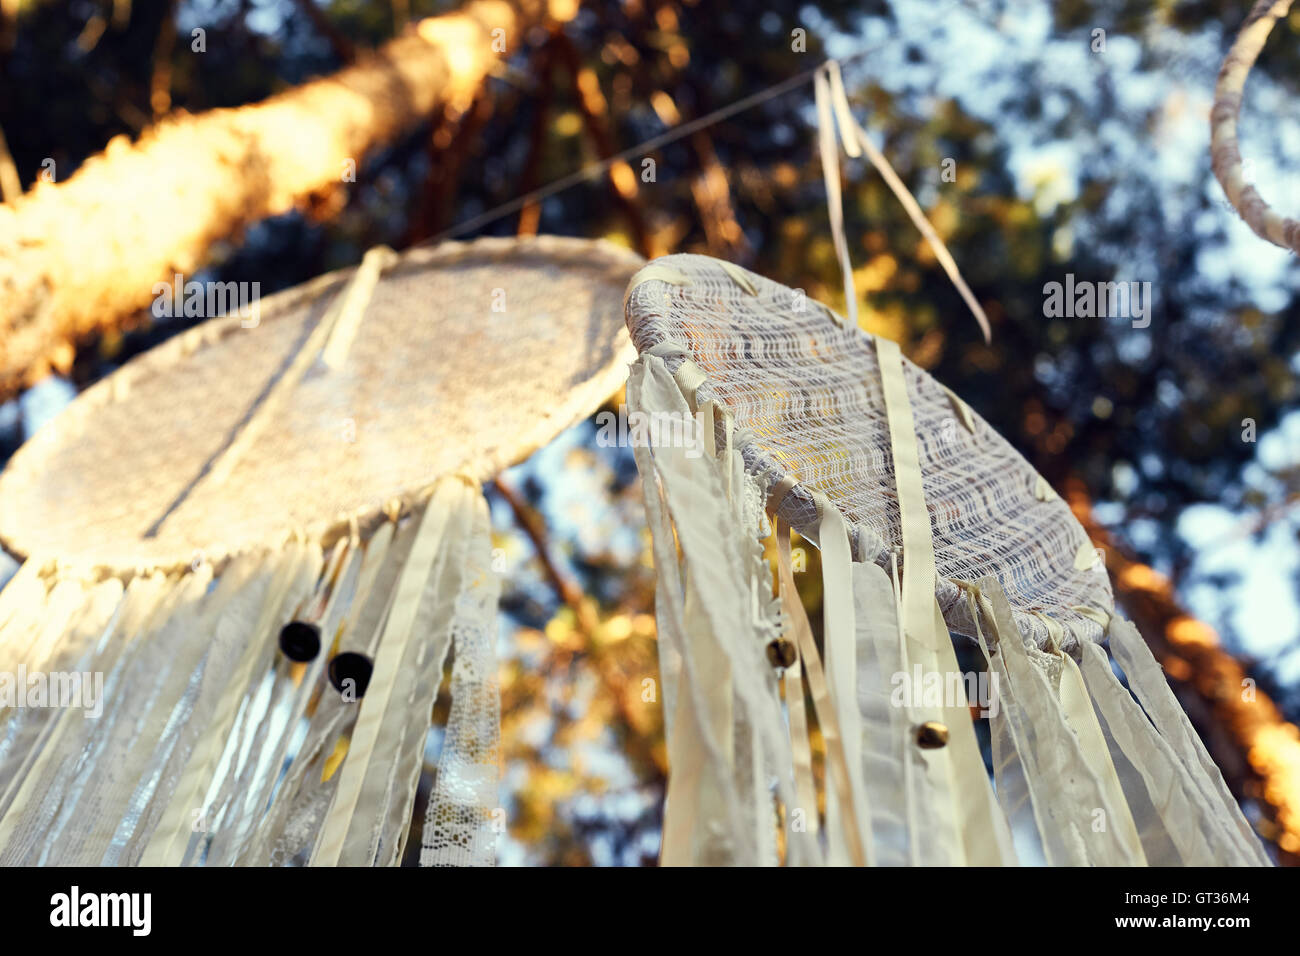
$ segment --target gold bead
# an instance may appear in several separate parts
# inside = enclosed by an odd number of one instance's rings
[[[918,726],[916,732],[917,745],[923,749],[936,749],[944,747],[948,743],[949,733],[947,726],[940,722],[934,721],[927,721]]]
[[[766,654],[770,664],[775,668],[787,668],[793,665],[797,658],[796,650],[792,642],[783,638],[778,638],[771,641],[766,648]]]

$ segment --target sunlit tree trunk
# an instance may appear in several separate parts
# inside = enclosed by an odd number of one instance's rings
[[[528,27],[550,20],[568,20],[575,14],[578,0],[472,0],[455,13],[426,19],[378,50],[360,55],[349,67],[249,106],[168,117],[134,143],[118,136],[65,182],[39,182],[26,196],[0,206],[0,398],[7,397],[71,358],[73,345],[98,330],[112,327],[153,300],[153,285],[201,267],[212,244],[265,217],[285,213],[309,197],[355,180],[355,169],[370,150],[397,137],[442,104],[466,108],[488,73],[506,52],[515,51]]]

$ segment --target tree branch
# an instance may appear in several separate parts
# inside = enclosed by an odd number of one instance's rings
[[[551,584],[559,598],[574,614],[576,632],[585,639],[585,650],[596,672],[609,694],[624,730],[622,737],[630,758],[655,776],[655,784],[662,785],[666,778],[666,754],[641,728],[645,722],[639,715],[633,712],[629,687],[631,679],[621,668],[615,654],[598,636],[601,621],[594,601],[586,596],[576,582],[560,569],[551,552],[544,525],[538,515],[524,501],[515,489],[499,477],[493,480],[493,486],[509,504],[519,525],[528,536]]]
[[[582,65],[577,49],[567,35],[555,34],[555,50],[572,77],[576,88],[578,105],[588,132],[602,160],[615,156],[619,151],[610,123],[608,105],[594,71]],[[626,161],[620,160],[612,165],[608,172],[610,187],[628,223],[633,242],[640,254],[647,258],[653,258],[657,255],[639,200],[637,174]]]
[[[152,301],[154,284],[197,269],[214,243],[261,219],[285,213],[315,193],[339,184],[349,163],[358,163],[374,147],[391,141],[446,102],[465,108],[500,55],[493,51],[493,30],[501,29],[508,51],[514,49],[531,25],[576,14],[572,0],[472,0],[458,12],[427,19],[351,66],[253,105],[167,119],[147,131],[136,144],[117,137],[64,183],[39,185],[12,205],[0,206],[0,374],[0,401],[44,375],[53,352],[117,324]]]

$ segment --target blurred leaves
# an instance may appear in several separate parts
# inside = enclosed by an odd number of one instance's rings
[[[579,53],[586,93],[603,97],[619,150],[806,70],[826,56],[875,45],[871,55],[845,68],[855,112],[921,203],[994,323],[994,344],[985,347],[965,307],[890,191],[861,160],[845,163],[845,210],[864,327],[899,341],[913,358],[961,395],[1057,486],[1071,472],[1082,477],[1111,527],[1176,577],[1194,558],[1176,528],[1187,508],[1210,501],[1242,514],[1296,520],[1275,509],[1300,489],[1295,459],[1258,460],[1257,445],[1240,440],[1244,418],[1265,435],[1296,408],[1300,323],[1293,260],[1266,276],[1242,270],[1241,248],[1264,262],[1271,253],[1225,210],[1209,172],[1207,110],[1217,64],[1250,4],[1231,0],[1184,3],[1088,0],[1048,3],[827,2],[794,4],[590,0],[565,32]],[[594,627],[558,597],[501,500],[493,512],[507,566],[502,685],[511,859],[550,863],[639,862],[654,856],[664,769],[661,700],[645,701],[645,681],[658,681],[653,629],[653,572],[630,451],[596,447],[588,423],[514,473],[525,499],[544,517],[557,562],[580,583]],[[517,197],[543,83],[552,87],[536,172],[539,184],[567,175],[599,155],[584,127],[578,85],[560,69],[538,77],[520,50],[489,88],[494,108],[471,138],[437,117],[364,165],[331,220],[296,212],[234,237],[211,269],[214,280],[259,279],[268,293],[357,260],[365,247],[415,235],[431,180],[445,173],[438,149],[461,150],[453,223]],[[0,54],[5,79],[0,118],[25,185],[52,156],[64,176],[116,134],[133,135],[149,112],[152,59],[167,2],[135,0],[128,24],[113,25],[108,3],[73,0],[25,5],[12,52]],[[710,146],[727,175],[742,264],[843,310],[843,292],[825,213],[820,165],[812,145],[811,89],[800,88],[709,129]],[[194,111],[250,101],[339,64],[331,42],[289,3],[213,2],[179,4],[170,78],[172,108]],[[1261,160],[1282,211],[1300,215],[1297,156],[1291,113],[1300,79],[1300,13],[1270,39],[1247,93],[1242,145]],[[631,184],[656,244],[672,251],[709,251],[709,234],[691,187],[701,159],[689,137],[654,151],[656,179]],[[1147,280],[1156,298],[1149,329],[1120,318],[1046,318],[1043,287],[1070,274],[1080,281]],[[539,231],[625,238],[631,234],[605,179],[596,177],[543,203]],[[326,0],[319,9],[360,49],[393,35],[400,5],[359,0]],[[79,357],[72,376],[83,386],[177,329],[162,327],[106,340]],[[799,585],[816,618],[820,581],[813,547]],[[1300,705],[1292,683],[1269,688],[1294,720]],[[207,30],[207,54],[194,56],[184,39],[195,26]],[[455,5],[411,0],[412,19]],[[1107,52],[1087,53],[1096,29],[1106,31]],[[793,29],[807,30],[807,53],[791,51]],[[484,231],[507,235],[517,223],[509,216]]]

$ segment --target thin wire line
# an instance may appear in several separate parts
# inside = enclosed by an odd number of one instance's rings
[[[505,217],[534,201],[545,199],[574,186],[603,174],[616,164],[655,150],[792,90],[809,82],[821,65],[704,116],[690,121],[605,159],[589,165],[537,189],[459,224],[426,241],[430,243],[440,242]]]
[[[557,180],[453,226],[415,246],[433,245],[477,229],[514,213],[531,203],[546,199],[576,185],[595,178],[606,172],[614,165],[653,151],[793,90],[811,81],[817,72],[825,68],[828,60],[814,67],[716,110],[702,117],[687,122],[602,160],[588,165]],[[885,48],[899,38],[892,38],[837,59],[842,65],[851,63]],[[963,3],[955,0],[940,12],[946,14]]]

